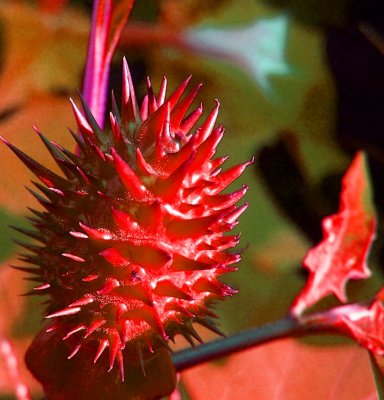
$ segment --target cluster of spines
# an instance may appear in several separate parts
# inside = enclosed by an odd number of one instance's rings
[[[224,235],[233,228],[247,205],[235,206],[247,190],[246,186],[231,194],[220,193],[241,174],[249,163],[239,165],[222,172],[220,167],[227,157],[212,159],[224,132],[223,126],[214,127],[219,109],[219,102],[200,127],[191,133],[203,112],[202,105],[186,116],[201,86],[184,95],[190,77],[185,81],[166,99],[167,82],[165,78],[156,97],[148,79],[147,92],[139,110],[127,64],[124,59],[121,115],[113,97],[109,131],[103,130],[97,123],[86,103],[82,101],[84,115],[72,101],[79,134],[72,134],[78,146],[77,153],[73,153],[49,140],[38,131],[43,142],[63,173],[59,176],[38,163],[6,141],[11,149],[42,182],[34,184],[44,196],[30,190],[46,211],[35,211],[31,221],[36,230],[21,232],[38,241],[40,245],[20,243],[31,252],[21,259],[34,267],[20,267],[36,276],[32,278],[40,283],[32,293],[50,294],[46,317],[54,320],[48,329],[63,332],[63,340],[75,338],[75,346],[68,358],[72,358],[86,341],[95,340],[99,343],[95,363],[106,348],[110,347],[110,369],[117,358],[123,378],[123,350],[128,347],[135,353],[145,343],[151,351],[179,332],[190,341],[200,338],[192,326],[193,321],[215,329],[208,318],[215,316],[208,308],[209,302],[237,292],[217,279],[220,275],[236,269],[233,265],[240,260],[240,255],[226,252],[238,243],[239,235]]]

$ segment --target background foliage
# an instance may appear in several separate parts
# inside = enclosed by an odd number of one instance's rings
[[[378,209],[383,210],[382,180],[384,119],[381,107],[384,90],[384,58],[379,27],[384,18],[383,7],[377,2],[339,1],[336,8],[331,1],[191,0],[142,0],[136,3],[131,21],[126,28],[112,68],[111,87],[118,93],[122,55],[127,55],[139,93],[144,89],[146,75],[150,75],[156,88],[165,74],[172,88],[191,73],[195,83],[204,82],[201,98],[208,113],[215,97],[221,101],[221,122],[227,130],[219,152],[232,156],[227,163],[234,164],[256,157],[255,167],[247,169],[240,182],[251,186],[247,196],[250,206],[241,223],[243,259],[239,271],[228,278],[229,283],[240,289],[240,294],[217,306],[221,328],[226,334],[281,318],[306,280],[300,264],[307,250],[321,238],[320,222],[322,217],[336,211],[341,177],[355,149],[364,147],[370,156]],[[91,1],[3,1],[0,10],[0,134],[41,162],[55,169],[30,126],[34,124],[51,139],[67,146],[74,146],[66,128],[75,125],[67,97],[77,97],[85,61],[90,15]],[[368,354],[349,342],[331,337],[303,341],[285,340],[238,354],[219,362],[200,366],[183,373],[181,380],[185,400],[230,399],[241,393],[243,399],[376,399]],[[18,237],[7,225],[25,226],[27,207],[39,207],[25,188],[32,176],[5,147],[1,146],[2,175],[0,181],[0,260],[0,335],[10,337],[20,360],[28,344],[41,322],[40,298],[18,296],[30,289],[30,283],[8,266],[16,262],[17,247],[10,239]],[[374,280],[349,286],[349,295],[354,299],[369,299],[377,286]],[[0,356],[0,399],[12,398],[12,386],[4,360]],[[383,261],[380,235],[371,258],[375,276],[381,278]],[[38,397],[39,389],[20,361],[22,377]],[[201,330],[201,335],[208,341],[213,335]],[[184,345],[181,340],[176,343],[177,348]]]

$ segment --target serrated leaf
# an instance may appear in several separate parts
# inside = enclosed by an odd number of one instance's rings
[[[377,356],[384,357],[384,306],[382,302],[383,292],[382,290],[369,305],[356,303],[352,304],[348,304],[333,308],[325,312],[312,314],[303,318],[302,322],[310,326],[324,327],[338,332],[350,337],[363,347],[370,351]]]
[[[345,290],[346,284],[350,279],[367,279],[371,274],[366,261],[375,233],[376,221],[374,209],[371,200],[371,190],[365,160],[363,153],[358,153],[344,177],[342,183],[342,189],[339,212],[324,219],[322,224],[324,238],[322,242],[308,252],[303,262],[304,266],[311,272],[307,284],[295,300],[290,311],[297,316],[323,298],[333,293],[342,303],[347,301]]]
[[[366,348],[375,354],[380,356],[384,356],[384,306],[380,299],[375,299],[369,306],[358,304],[347,305],[335,308],[330,311],[335,326],[344,330],[362,346]]]
[[[86,69],[83,92],[86,101],[90,109],[95,116],[98,123],[102,126],[104,122],[104,118],[106,99],[106,93],[109,73],[111,60],[123,29],[127,21],[134,2],[133,0],[99,0],[94,3],[94,8],[92,21],[92,25],[88,50]]]

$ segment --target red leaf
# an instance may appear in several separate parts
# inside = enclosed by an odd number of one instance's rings
[[[321,299],[329,294],[333,294],[342,302],[346,302],[345,286],[349,279],[364,279],[369,277],[371,273],[366,262],[371,244],[374,238],[376,223],[375,213],[371,201],[371,192],[363,153],[358,153],[349,168],[342,181],[342,191],[339,212],[324,219],[322,224],[323,228],[324,238],[322,242],[306,254],[303,264],[310,272],[310,276],[306,285],[296,299],[291,308],[291,312],[297,316]]]
[[[309,346],[292,339],[284,339],[237,353],[219,362],[203,364],[187,370],[182,373],[182,380],[192,400],[213,400],[247,399],[268,400],[273,399],[296,400],[318,399],[335,400],[359,400],[376,399],[374,384],[370,370],[369,358],[364,350],[349,346]]]
[[[339,307],[333,311],[338,314],[340,319],[339,323],[343,325],[349,330],[352,337],[361,345],[378,355],[383,356],[384,354],[384,307],[380,299],[375,299],[368,308],[357,304],[350,306],[354,306],[353,310],[347,308],[349,306]]]
[[[384,356],[384,306],[381,299],[377,297],[370,305],[360,304],[349,304],[333,308],[325,312],[311,315],[304,319],[303,323],[310,325],[325,326],[336,330],[352,338],[362,346],[379,356]]]
[[[110,65],[113,54],[128,18],[134,2],[134,0],[96,0],[94,6],[90,38],[84,82],[83,93],[84,97],[99,125],[103,126],[106,100],[106,94]]]

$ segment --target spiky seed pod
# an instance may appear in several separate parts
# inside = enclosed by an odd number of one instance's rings
[[[127,63],[123,61],[123,92],[120,115],[114,99],[110,120],[110,130],[101,129],[83,100],[83,114],[72,101],[79,134],[74,136],[79,150],[74,153],[50,141],[38,131],[41,139],[62,171],[63,177],[55,174],[9,143],[9,147],[43,183],[33,183],[42,194],[30,190],[47,211],[34,211],[33,231],[20,231],[38,241],[40,245],[22,244],[31,252],[24,258],[29,265],[27,269],[39,283],[32,292],[51,296],[45,317],[52,320],[47,330],[64,332],[62,340],[69,340],[74,346],[68,357],[72,357],[89,341],[98,341],[95,362],[108,346],[111,370],[117,360],[123,379],[123,355],[155,350],[179,333],[189,340],[200,338],[192,326],[193,321],[215,330],[210,320],[214,316],[209,309],[210,302],[237,292],[218,280],[221,275],[236,269],[233,265],[240,260],[240,256],[226,251],[238,244],[239,236],[224,234],[233,228],[247,205],[235,206],[247,190],[246,186],[231,194],[220,193],[241,174],[249,163],[242,164],[223,171],[219,168],[227,158],[212,158],[224,132],[223,126],[214,127],[219,108],[218,102],[203,124],[192,133],[202,113],[202,105],[187,115],[201,85],[185,94],[189,78],[166,98],[166,78],[162,83],[158,95],[154,95],[149,79],[147,83],[147,93],[139,110]]]

